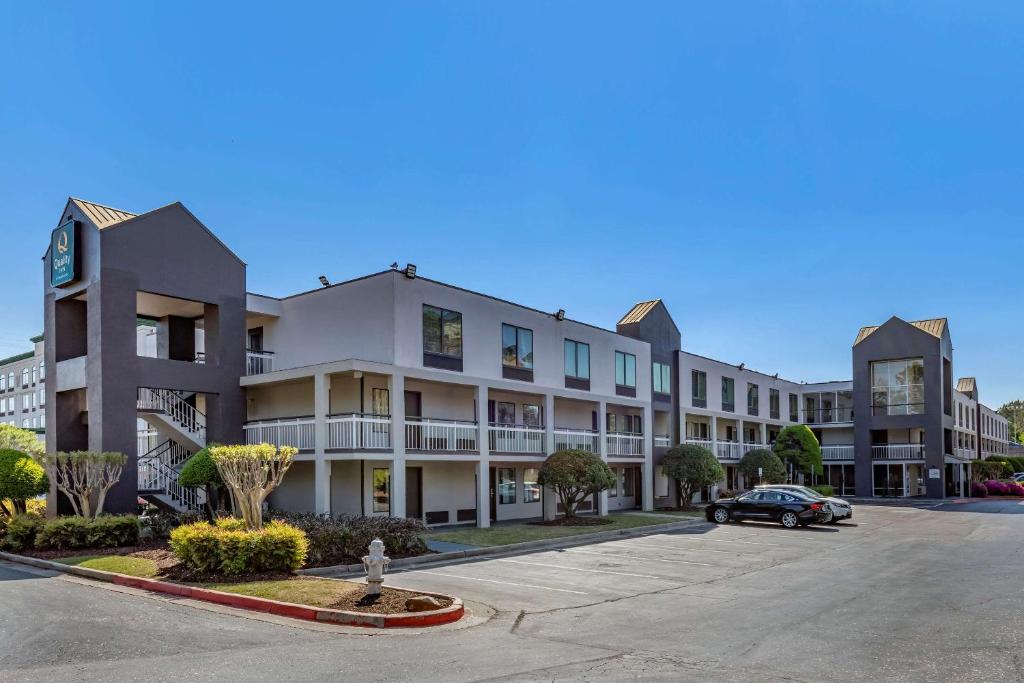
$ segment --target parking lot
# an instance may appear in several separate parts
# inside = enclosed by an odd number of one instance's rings
[[[454,594],[504,610],[527,611],[583,606],[607,600],[703,584],[794,561],[811,553],[820,554],[837,550],[861,537],[861,519],[834,525],[786,529],[775,523],[748,522],[719,525],[704,523],[678,531],[657,533],[563,549],[391,572],[392,584],[406,588]]]

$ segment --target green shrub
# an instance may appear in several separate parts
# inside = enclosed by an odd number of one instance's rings
[[[743,456],[738,466],[748,488],[760,483],[769,484],[781,484],[786,482],[787,476],[786,468],[779,457],[771,451],[763,449],[753,449]],[[758,473],[759,467],[762,472],[760,477]]]
[[[213,574],[219,573],[233,575],[251,573],[291,571],[301,567],[307,554],[308,542],[304,533],[299,529],[279,520],[272,521],[258,530],[246,530],[243,520],[223,519],[213,525],[203,522],[179,526],[171,532],[170,548],[181,562],[190,568],[202,573]]]
[[[131,515],[101,515],[90,523],[87,533],[87,547],[96,548],[133,546],[138,544],[141,530],[138,518]]]
[[[80,516],[67,516],[46,521],[37,534],[35,540],[35,548],[46,550],[63,550],[76,549],[88,547],[89,530],[91,525],[89,520]]]
[[[0,449],[0,514],[22,514],[27,512],[26,501],[49,492],[49,481],[43,468],[25,452],[12,449]],[[6,498],[11,502],[10,509],[3,502]]]
[[[811,429],[805,425],[792,425],[784,428],[777,436],[772,450],[784,464],[791,463],[794,468],[809,473],[822,473],[822,460],[820,444]]]
[[[823,496],[830,497],[834,496],[834,490],[832,486],[824,484],[811,486],[810,488]]]
[[[0,450],[15,450],[33,456],[37,456],[45,453],[45,445],[38,437],[35,432],[8,424],[0,424]]]
[[[420,520],[390,517],[372,517],[352,515],[342,515],[334,517],[324,514],[272,512],[269,518],[286,522],[305,532],[309,544],[306,565],[312,567],[356,563],[367,553],[369,544],[375,538],[379,538],[385,545],[386,552],[393,557],[420,555],[427,551],[422,535],[427,529]]]
[[[204,516],[196,512],[164,512],[160,511],[140,516],[139,521],[143,529],[147,530],[151,538],[157,540],[168,539],[173,529],[184,524],[189,524],[204,520]]]
[[[19,515],[7,521],[4,535],[0,543],[0,549],[15,552],[20,552],[34,547],[36,535],[43,526],[43,522],[41,518],[30,515]]]
[[[714,455],[709,449],[692,444],[673,447],[667,451],[663,460],[663,472],[676,482],[677,494],[681,508],[691,508],[693,494],[702,487],[711,485],[725,479],[725,472]]]

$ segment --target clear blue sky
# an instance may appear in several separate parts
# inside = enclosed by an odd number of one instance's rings
[[[412,260],[425,275],[609,327],[638,299],[663,297],[681,328],[684,349],[808,382],[850,377],[850,346],[858,327],[889,318],[950,317],[957,375],[976,375],[987,404],[1024,396],[1022,288],[1024,6],[1020,3],[904,2],[529,3],[378,3],[221,7],[222,3],[7,3],[0,5],[0,198],[4,285],[0,290],[0,356],[21,351],[42,328],[40,255],[68,194],[139,212],[180,199],[248,263],[249,289],[279,296],[314,287],[321,272],[336,281]]]

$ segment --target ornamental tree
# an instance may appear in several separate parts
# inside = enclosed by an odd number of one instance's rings
[[[822,460],[820,444],[810,428],[805,425],[792,425],[784,428],[779,434],[772,449],[783,463],[792,466],[794,471],[799,470],[812,474],[822,472]]]
[[[119,480],[127,459],[123,453],[112,452],[74,451],[42,454],[38,459],[50,481],[54,483],[57,489],[65,494],[71,503],[75,514],[91,519],[101,514],[107,493]]]
[[[770,450],[762,449],[753,449],[743,456],[739,465],[740,472],[748,486],[753,482],[768,484],[781,484],[786,482],[787,475],[785,467],[780,458]]]
[[[225,484],[213,460],[208,447],[200,450],[190,457],[184,464],[179,472],[178,483],[183,486],[191,488],[204,487],[206,494],[207,517],[212,521],[220,507],[221,492]],[[231,509],[235,509],[234,500]]]
[[[725,476],[724,470],[710,450],[697,445],[688,444],[675,447],[666,452],[662,465],[664,473],[675,480],[681,508],[692,509],[692,497],[695,491],[723,480]]]
[[[269,493],[281,483],[297,452],[296,448],[289,446],[276,447],[270,444],[264,443],[255,445],[241,445],[213,446],[208,449],[222,480],[232,494],[236,515],[240,513],[249,531],[262,529],[262,505]]]
[[[44,442],[40,441],[36,433],[30,430],[19,428],[9,424],[0,424],[0,450],[12,450],[19,451],[33,457],[41,456],[45,450]]]
[[[48,493],[50,483],[42,466],[26,453],[12,449],[1,449],[0,454],[0,516],[12,517],[26,512],[26,500]]]
[[[578,504],[589,496],[611,488],[616,482],[615,475],[611,469],[598,455],[582,450],[569,449],[556,452],[550,455],[540,468],[539,475],[539,484],[553,488],[563,508],[566,519],[575,518]]]

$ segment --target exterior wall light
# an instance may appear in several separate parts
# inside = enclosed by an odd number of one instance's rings
[[[407,278],[412,279],[416,278],[416,271],[417,269],[415,264],[409,263],[406,267],[404,273]]]
[[[565,316],[565,311],[564,309],[560,309],[556,312],[555,316],[556,320],[560,321],[564,320]]]
[[[326,287],[330,286],[330,283],[328,279],[324,275],[320,275],[318,279],[323,286]]]

